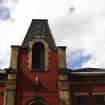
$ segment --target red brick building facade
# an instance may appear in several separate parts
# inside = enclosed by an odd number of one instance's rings
[[[49,28],[48,21],[46,20],[37,19],[33,19],[21,46],[11,46],[11,57],[10,66],[9,68],[4,70],[0,70],[0,105],[104,105],[105,103],[105,70],[103,69],[88,68],[80,69],[73,71],[69,69],[66,68],[66,47],[64,46],[59,46],[57,47],[53,38],[51,32]]]

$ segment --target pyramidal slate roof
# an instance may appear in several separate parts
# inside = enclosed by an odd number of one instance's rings
[[[54,49],[56,45],[55,46],[55,42],[53,38],[48,24],[48,20],[46,19],[32,19],[32,21],[30,25],[26,35],[21,46],[23,48],[27,48],[28,46],[29,41],[33,39],[35,36],[38,37],[40,36],[41,38],[41,36],[46,38],[48,40],[49,48]]]

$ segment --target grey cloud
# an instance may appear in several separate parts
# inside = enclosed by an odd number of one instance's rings
[[[88,66],[92,66],[97,67],[97,65],[105,67],[105,63],[104,65],[105,60],[103,56],[105,56],[104,51],[105,53],[105,46],[104,48],[105,42],[104,40],[105,38],[105,0],[69,0],[73,2],[74,3],[70,3],[70,5],[67,11],[60,12],[63,14],[56,14],[56,11],[52,11],[55,13],[53,14],[58,16],[53,18],[51,10],[49,8],[48,15],[50,15],[51,15],[54,20],[50,22],[51,29],[53,33],[54,38],[56,41],[57,45],[60,45],[71,46],[66,49],[70,49],[71,53],[76,51],[77,52],[81,50],[85,51],[84,52],[84,56],[92,55],[91,56],[91,57],[86,64],[86,62],[82,62],[82,67]],[[33,2],[31,2],[31,6],[29,6],[30,1],[27,0],[27,1],[24,0],[24,3],[23,3],[25,7],[30,7],[28,8],[19,9],[22,10],[18,13],[23,15],[23,20],[24,20],[24,16],[27,16],[26,14],[28,13],[31,19],[31,12],[28,10],[37,10],[33,4],[35,3]],[[5,14],[8,14],[7,17],[11,16],[11,12],[9,7],[8,9],[6,6],[3,6],[7,8]],[[38,11],[34,11],[33,15],[35,12],[34,18],[37,17],[37,13],[40,13],[41,12],[39,8]],[[72,7],[75,7],[75,9],[71,12],[70,8]],[[67,57],[71,59],[70,56],[71,56],[69,52],[67,55]],[[55,7],[51,9],[52,10],[56,10],[56,5]],[[12,0],[10,1],[17,2],[17,0],[16,0]],[[74,58],[76,57],[75,53],[74,55],[73,54]],[[28,1],[28,2],[26,5],[25,3]],[[57,4],[57,8],[59,8],[58,6]],[[2,15],[0,16],[4,16],[6,15]],[[53,4],[56,4],[56,0],[55,3]],[[24,10],[24,12],[22,12],[22,11]],[[46,4],[45,6],[47,7]],[[4,13],[3,11],[2,13]],[[22,13],[24,13],[24,15],[23,14]],[[47,16],[49,17],[51,16]],[[0,19],[1,21],[1,17]],[[1,1],[2,3],[2,0]],[[67,5],[68,7],[68,4]],[[44,14],[44,11],[43,12]],[[20,27],[20,24],[19,25]],[[102,63],[99,63],[100,62]]]
[[[11,14],[9,8],[5,7],[0,7],[0,20],[7,20],[11,18]]]
[[[1,20],[6,20],[10,19],[10,11],[6,4],[7,4],[6,1],[2,0],[0,0],[0,20],[3,21]]]
[[[6,0],[8,1],[2,0],[0,0],[0,21],[12,20],[11,19],[12,12],[11,14],[11,12],[17,2],[17,0],[12,0],[10,1]],[[8,4],[8,3],[12,5],[10,7]]]
[[[88,4],[87,5],[85,3],[85,2],[86,1],[81,1],[81,5],[76,7],[74,12],[73,13],[69,12],[64,16],[60,17],[54,21],[56,22],[54,24],[53,22],[52,28],[54,32],[54,36],[56,40],[56,42],[60,45],[64,45],[71,46],[67,48],[70,49],[71,53],[77,51],[75,52],[79,52],[79,50],[84,50],[84,56],[86,56],[91,55],[90,59],[86,62],[82,62],[82,67],[89,67],[87,66],[94,67],[105,67],[105,63],[104,65],[105,59],[102,59],[105,54],[104,55],[105,49],[103,42],[103,39],[105,39],[105,23],[104,25],[105,19],[105,1],[98,1],[92,0],[92,4],[90,7],[89,5],[91,2],[91,0],[90,0]],[[71,59],[70,58],[70,53],[67,53],[67,58]],[[70,63],[68,63],[68,67],[70,67]],[[86,6],[84,6],[83,7],[83,2]],[[74,53],[74,59],[76,55]]]

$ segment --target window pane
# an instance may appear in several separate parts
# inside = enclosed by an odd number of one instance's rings
[[[82,95],[84,96],[74,96],[74,101],[75,105],[87,105],[88,103],[88,96]]]
[[[104,95],[95,95],[94,98],[94,104],[100,104],[104,103]]]
[[[34,44],[32,50],[32,68],[36,68],[39,69],[44,68],[44,59],[45,59],[44,55],[45,51],[44,46],[42,43],[38,42]]]

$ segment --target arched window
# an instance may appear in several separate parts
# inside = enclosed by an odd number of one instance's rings
[[[36,103],[32,103],[32,104],[29,105],[42,105],[44,104]]]
[[[33,97],[28,103],[25,104],[28,105],[49,105],[49,103],[41,97],[37,96]]]
[[[39,69],[44,69],[45,65],[45,48],[43,44],[39,42],[38,42],[34,44],[32,48],[32,68]]]

